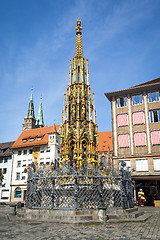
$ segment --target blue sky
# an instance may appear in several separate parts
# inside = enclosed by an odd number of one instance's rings
[[[66,91],[69,79],[69,59],[73,59],[75,52],[75,42],[76,38],[75,29],[77,17],[81,17],[83,30],[82,35],[84,57],[89,59],[89,66],[91,91],[95,93],[95,98],[99,131],[108,131],[112,129],[111,124],[111,108],[110,103],[104,95],[104,92],[108,92],[126,88],[147,81],[160,77],[160,1],[158,0],[98,0],[32,0],[0,0],[0,114],[0,142],[16,140],[22,130],[22,124],[26,115],[32,86],[33,86],[33,93],[35,109],[35,114],[37,117],[41,94],[43,98],[42,100],[45,124],[49,126],[55,122],[57,124],[61,123],[61,119],[63,103],[63,95]]]

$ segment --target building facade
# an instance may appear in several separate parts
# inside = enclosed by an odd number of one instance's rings
[[[81,166],[84,167],[86,166],[95,167],[98,165],[98,154],[97,150],[98,142],[98,127],[96,121],[96,115],[94,93],[92,99],[90,87],[89,80],[88,59],[85,63],[85,58],[83,57],[82,42],[82,32],[81,21],[80,19],[77,20],[76,35],[76,48],[75,55],[73,59],[73,65],[70,61],[69,84],[67,90],[67,94],[64,94],[64,106],[62,116],[62,123],[60,129],[61,145],[60,143],[61,149],[60,155],[61,159],[61,165],[69,165],[73,166],[73,162],[76,162],[79,167]]]
[[[48,167],[59,162],[60,141],[58,132],[59,126],[54,124],[53,126],[37,128],[37,129],[24,130],[19,137],[12,146],[13,154],[12,178],[11,181],[11,202],[25,201],[25,195],[27,188],[27,174],[25,169],[29,167],[33,161],[36,167],[38,167],[41,165],[47,165]]]
[[[154,205],[154,199],[160,199],[160,95],[160,78],[154,80],[137,85],[130,88],[118,91],[113,92],[105,93],[106,97],[108,98],[112,105],[112,120],[113,142],[113,148],[114,162],[117,167],[120,160],[125,160],[127,166],[131,167],[132,173],[132,177],[135,181],[136,193],[141,187],[145,192],[146,197],[148,205]]]
[[[6,142],[4,143],[0,143],[0,169],[2,172],[4,178],[3,179],[1,184],[0,185],[0,202],[9,202],[10,200],[10,189],[12,166],[12,153],[11,148],[14,143],[15,142]]]

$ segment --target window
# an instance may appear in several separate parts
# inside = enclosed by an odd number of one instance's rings
[[[21,155],[22,151],[18,151],[18,155]]]
[[[147,159],[144,159],[140,160],[136,160],[136,171],[148,171],[148,160]]]
[[[46,162],[46,165],[50,165],[50,162]]]
[[[123,107],[127,106],[127,97],[119,97],[121,98],[117,98],[117,107],[120,108],[118,107]]]
[[[50,140],[53,140],[54,138],[54,136],[50,136]]]
[[[31,148],[29,151],[29,154],[32,154],[33,150]]]
[[[50,147],[47,147],[46,151],[49,152],[50,152]]]
[[[121,114],[117,116],[118,123],[118,127],[123,126],[128,126],[128,114]]]
[[[22,180],[25,180],[25,176],[22,176]]]
[[[8,161],[8,159],[6,157],[4,160],[4,163],[7,163]]]
[[[138,111],[140,112],[134,112],[133,115],[133,124],[135,125],[140,124],[144,124],[144,112],[142,111]]]
[[[20,172],[17,172],[16,175],[16,180],[20,180]]]
[[[23,160],[23,164],[22,167],[25,167],[26,165],[26,160]]]
[[[129,134],[120,134],[118,137],[119,143],[119,147],[122,148],[129,147]]]
[[[1,199],[9,199],[9,190],[5,189],[7,190],[2,190],[2,194]]]
[[[17,161],[17,167],[21,167],[21,161]]]
[[[22,142],[25,143],[27,142],[27,139],[23,139]]]
[[[40,151],[42,153],[44,153],[44,148],[41,148]]]
[[[33,142],[34,140],[34,138],[32,138],[31,137],[30,142]]]
[[[126,163],[125,169],[130,168],[131,168],[131,164],[130,160],[124,160],[126,161],[122,161]],[[121,162],[121,160],[119,163],[120,166]]]
[[[150,111],[150,122],[153,123],[160,122],[160,109],[156,110],[154,110]]]
[[[153,159],[154,169],[154,171],[160,171],[160,159]]]
[[[15,198],[21,198],[21,190],[18,186],[15,190]]]
[[[142,94],[138,95],[132,96],[132,105],[135,105],[142,104]]]
[[[160,145],[160,130],[156,130],[154,131],[151,132],[152,145]]]
[[[42,140],[42,137],[37,137],[37,141],[38,141]]]
[[[135,142],[135,146],[137,147],[142,146],[146,146],[146,133],[144,132],[138,132],[134,134]]]
[[[3,174],[6,174],[7,172],[7,168],[3,168]]]
[[[148,93],[148,101],[151,102],[159,101],[159,91],[154,92]]]
[[[0,163],[3,163],[3,159],[0,159]]]
[[[27,150],[24,150],[23,153],[25,156],[27,154]]]

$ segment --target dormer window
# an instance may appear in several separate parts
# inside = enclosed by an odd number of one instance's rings
[[[27,142],[27,139],[23,139],[22,142],[25,143]]]
[[[34,138],[32,138],[31,137],[30,142],[33,142],[34,140]]]
[[[42,137],[37,137],[37,141],[41,141],[42,139]]]

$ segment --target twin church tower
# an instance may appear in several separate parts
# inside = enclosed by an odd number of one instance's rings
[[[66,94],[64,94],[64,102],[62,114],[62,122],[59,130],[60,132],[60,156],[61,160],[60,162],[60,166],[75,166],[75,162],[78,167],[96,167],[98,164],[98,154],[97,150],[98,142],[98,127],[96,121],[95,97],[93,92],[93,99],[91,95],[91,90],[89,82],[89,76],[88,63],[83,56],[82,41],[82,32],[81,21],[79,18],[77,21],[76,34],[76,46],[75,55],[73,59],[73,64],[70,59],[69,83]],[[40,105],[37,121],[34,116],[33,96],[31,92],[31,96],[27,114],[27,117],[24,119],[23,130],[30,128],[42,127],[44,126],[42,109],[42,105]]]
[[[42,106],[42,102],[40,102],[39,110],[38,113],[37,120],[36,120],[34,112],[33,96],[33,92],[31,90],[31,95],[29,104],[28,108],[27,115],[24,119],[23,130],[32,129],[42,127],[44,127],[43,113]]]

